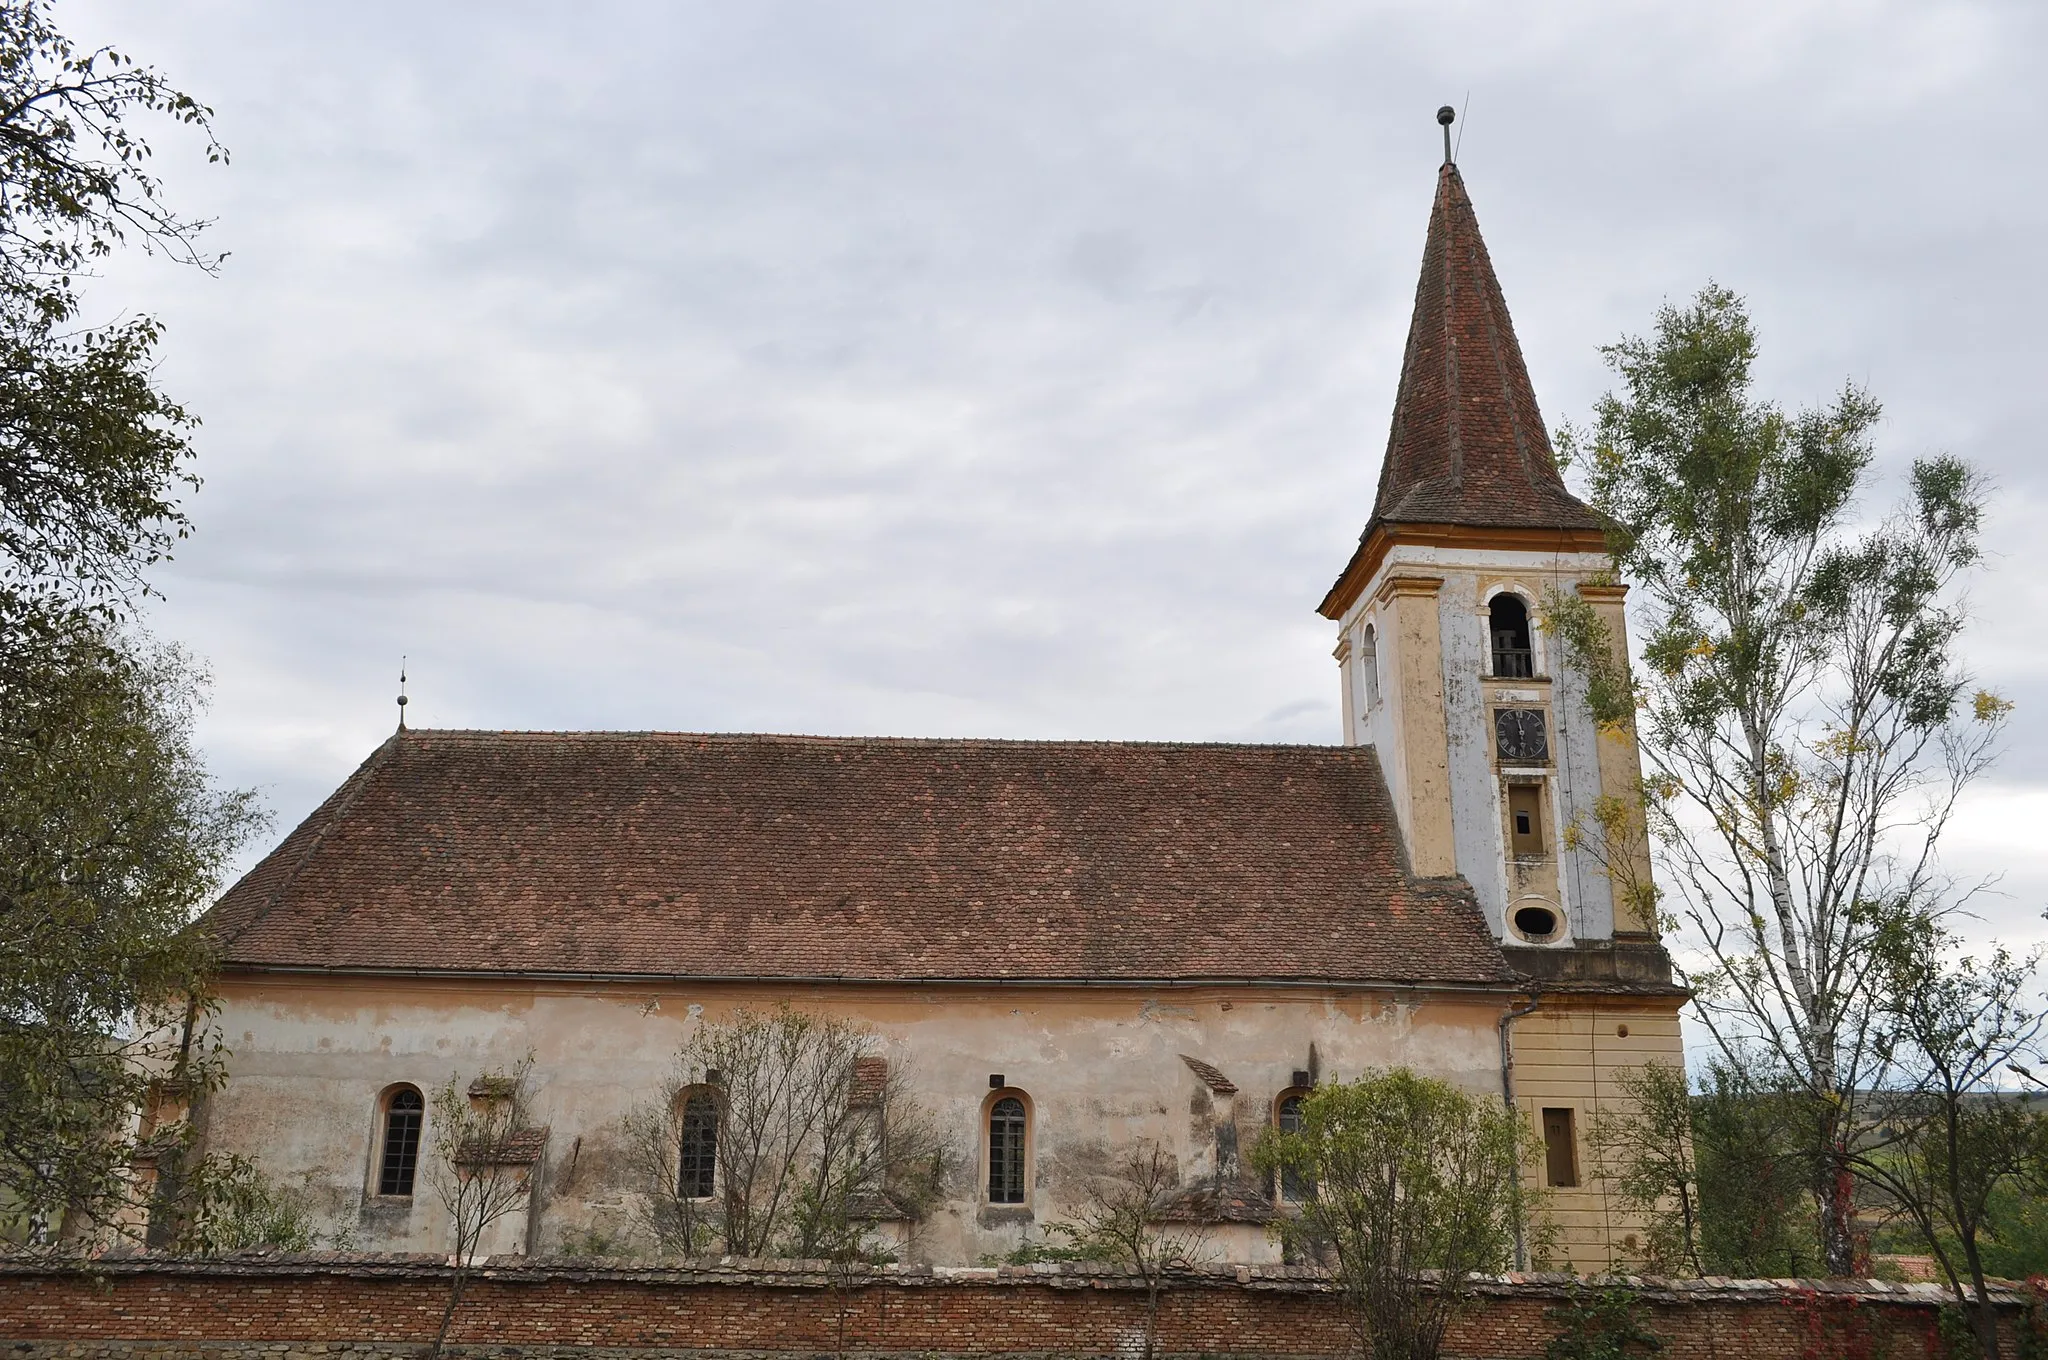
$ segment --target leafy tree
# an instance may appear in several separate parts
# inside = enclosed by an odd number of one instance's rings
[[[1754,333],[1740,298],[1711,284],[1689,306],[1662,309],[1652,338],[1628,338],[1604,351],[1622,386],[1598,402],[1591,433],[1562,432],[1560,448],[1588,469],[1593,503],[1610,518],[1616,569],[1633,583],[1644,662],[1634,695],[1647,771],[1643,811],[1658,840],[1674,924],[1688,926],[1709,964],[1691,973],[1700,1018],[1731,1063],[1754,1047],[1809,1095],[1825,1268],[1842,1275],[1856,1268],[1851,1163],[1858,1094],[1872,1076],[1871,1031],[1881,1007],[1877,946],[1901,920],[1951,911],[1958,901],[1934,854],[1961,791],[1986,767],[2009,705],[1969,687],[1952,654],[1966,617],[1951,587],[1977,561],[1983,485],[1966,463],[1941,455],[1914,464],[1907,498],[1872,530],[1856,531],[1856,502],[1869,484],[1878,403],[1852,385],[1826,406],[1790,414],[1753,394]],[[1604,640],[1586,635],[1572,643],[1590,665],[1612,659]]]
[[[1588,1128],[1588,1140],[1603,1180],[1647,1225],[1645,1253],[1650,1270],[1661,1275],[1706,1273],[1700,1250],[1702,1208],[1697,1167],[1692,1095],[1682,1068],[1654,1062],[1615,1073],[1614,1081],[1627,1103],[1597,1113]]]
[[[664,1252],[691,1255],[709,1251],[747,1257],[778,1256],[853,1264],[876,1259],[868,1231],[881,1218],[918,1218],[936,1200],[944,1164],[936,1129],[911,1096],[903,1073],[884,1058],[878,1036],[861,1024],[785,1007],[769,1013],[737,1008],[726,1021],[702,1024],[683,1045],[661,1094],[628,1115],[624,1127],[628,1163],[651,1231]],[[708,1185],[702,1160],[694,1160],[695,1177],[684,1174],[686,1146],[694,1159],[705,1157],[703,1131],[691,1122],[713,1116]]]
[[[1996,1189],[1989,1198],[1986,1214],[1992,1233],[1981,1245],[1982,1262],[1988,1275],[2013,1281],[2048,1276],[2048,1188],[2005,1184]]]
[[[204,1036],[206,949],[183,930],[259,818],[251,797],[213,788],[189,736],[202,676],[180,653],[150,645],[127,625],[146,570],[190,530],[176,497],[192,486],[189,414],[154,383],[159,325],[144,315],[94,327],[83,320],[82,280],[124,242],[208,270],[218,263],[196,245],[202,225],[168,208],[140,125],[186,126],[218,160],[207,110],[152,69],[110,49],[80,50],[56,28],[41,0],[0,0],[0,1093],[0,1220],[45,1245],[93,1245],[110,1232],[139,1232],[137,1168],[155,1165],[152,1238],[175,1238],[207,1176],[191,1155],[189,1127],[177,1118],[219,1078],[217,1056]]]
[[[273,1183],[253,1160],[234,1155],[210,1160],[200,1168],[200,1183],[190,1187],[191,1210],[181,1218],[180,1232],[173,1245],[180,1252],[208,1255],[260,1249],[307,1251],[320,1241],[304,1194]]]
[[[185,928],[261,818],[250,794],[221,791],[208,778],[191,739],[201,680],[188,660],[170,647],[122,648],[102,629],[84,623],[32,664],[0,671],[0,1093],[0,1198],[23,1236],[91,1244],[110,1232],[134,1232],[132,1166],[152,1159],[175,1190],[190,1128],[176,1116],[220,1079],[219,1050],[204,1034],[208,1004],[197,984],[208,968],[207,942]]]
[[[434,1152],[429,1174],[437,1196],[449,1214],[453,1238],[451,1288],[430,1354],[439,1356],[490,1228],[531,1205],[534,1174],[548,1130],[533,1123],[532,1060],[530,1055],[508,1072],[493,1070],[465,1084],[454,1075],[432,1097]]]
[[[1559,1325],[1560,1331],[1546,1346],[1543,1360],[1627,1360],[1664,1350],[1664,1341],[1643,1322],[1644,1304],[1637,1291],[1624,1287],[1595,1290],[1574,1279],[1568,1286],[1564,1303],[1546,1310],[1545,1317]]]
[[[1804,1090],[1762,1061],[1745,1064],[1711,1061],[1693,1101],[1694,1148],[1700,1188],[1700,1257],[1706,1273],[1751,1278],[1793,1278],[1813,1275],[1820,1265],[1813,1196],[1814,1106]]]
[[[1813,1269],[1809,1111],[1804,1094],[1775,1079],[1767,1066],[1708,1063],[1700,1091],[1690,1090],[1683,1069],[1655,1063],[1615,1074],[1626,1101],[1596,1116],[1588,1134],[1609,1187],[1647,1224],[1646,1257],[1654,1272],[1777,1278],[1808,1274]]]
[[[2043,1032],[2045,1018],[2028,1004],[2036,963],[1996,947],[1987,959],[1965,957],[1953,935],[1930,922],[1917,921],[1897,935],[1885,960],[1889,1006],[1878,1046],[1887,1066],[1869,1112],[1877,1131],[1857,1142],[1855,1170],[1885,1204],[1911,1224],[1953,1293],[1985,1360],[1999,1360],[1998,1314],[1989,1296],[1984,1246],[1999,1232],[2000,1191],[2048,1189],[2048,1117],[2002,1091],[2012,1058],[2026,1053]]]
[[[1515,1110],[1399,1067],[1319,1089],[1303,1102],[1299,1132],[1268,1131],[1253,1150],[1254,1165],[1267,1174],[1290,1174],[1316,1187],[1297,1214],[1278,1220],[1282,1235],[1314,1254],[1327,1248],[1349,1308],[1361,1353],[1375,1360],[1434,1360],[1450,1320],[1471,1298],[1473,1275],[1507,1269],[1529,1205],[1515,1173],[1520,1162],[1533,1154],[1533,1136]]]
[[[1132,1149],[1111,1175],[1093,1178],[1088,1184],[1081,1213],[1073,1223],[1048,1224],[1048,1230],[1068,1239],[1077,1258],[1114,1264],[1139,1276],[1146,1291],[1146,1319],[1142,1358],[1152,1360],[1156,1347],[1159,1300],[1169,1274],[1194,1267],[1202,1261],[1211,1227],[1197,1210],[1198,1201],[1182,1196],[1175,1158],[1156,1144],[1148,1142]]]
[[[226,157],[210,131],[211,112],[156,71],[110,48],[82,51],[55,27],[42,0],[0,1],[0,643],[0,653],[17,653],[41,631],[40,616],[119,603],[141,586],[140,570],[163,557],[191,526],[174,499],[179,488],[197,486],[189,469],[191,416],[156,387],[152,367],[161,328],[147,316],[98,327],[80,325],[82,276],[125,242],[210,270],[218,263],[197,246],[203,224],[168,208],[139,121],[154,118],[188,126],[202,138],[210,160]]]

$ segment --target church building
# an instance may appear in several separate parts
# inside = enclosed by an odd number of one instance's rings
[[[1582,834],[1600,799],[1631,799],[1640,774],[1632,730],[1593,718],[1585,670],[1544,625],[1559,597],[1585,600],[1624,650],[1622,600],[1597,516],[1562,485],[1505,302],[1457,167],[1440,169],[1377,500],[1354,552],[1317,608],[1333,624],[1344,714],[1341,744],[1322,746],[399,729],[204,918],[221,954],[219,1026],[230,1078],[197,1115],[209,1151],[245,1154],[310,1198],[322,1229],[367,1250],[448,1251],[451,1225],[425,1178],[436,1088],[533,1057],[532,1197],[490,1249],[542,1253],[628,1229],[636,1193],[620,1141],[627,1114],[662,1090],[679,1046],[700,1023],[786,1004],[867,1024],[946,1144],[946,1180],[937,1205],[888,1230],[902,1259],[963,1266],[1007,1254],[1076,1211],[1085,1181],[1130,1145],[1156,1143],[1221,1215],[1210,1251],[1224,1261],[1278,1261],[1267,1224],[1294,1190],[1261,1182],[1240,1153],[1316,1086],[1401,1064],[1517,1107],[1542,1142],[1524,1177],[1549,1188],[1557,1255],[1583,1268],[1630,1261],[1640,1230],[1595,1174],[1588,1125],[1622,1098],[1613,1078],[1648,1060],[1680,1065],[1680,986],[1630,883],[1648,882],[1642,850],[1600,855]]]

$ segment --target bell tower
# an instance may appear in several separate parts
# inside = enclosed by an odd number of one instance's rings
[[[1350,560],[1318,609],[1338,626],[1345,743],[1376,747],[1415,874],[1467,878],[1497,937],[1540,970],[1579,968],[1534,956],[1640,943],[1654,972],[1654,926],[1617,881],[1648,882],[1648,859],[1634,848],[1625,874],[1615,872],[1568,831],[1591,820],[1603,794],[1634,803],[1641,770],[1632,727],[1597,724],[1588,705],[1586,676],[1544,624],[1557,598],[1584,599],[1602,619],[1625,663],[1624,586],[1614,583],[1601,518],[1567,490],[1557,471],[1529,375],[1462,176],[1451,157],[1445,108],[1446,154],[1438,178],[1376,504]]]

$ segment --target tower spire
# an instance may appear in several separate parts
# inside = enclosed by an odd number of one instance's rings
[[[1375,506],[1353,559],[1320,608],[1334,619],[1359,587],[1374,557],[1373,543],[1421,527],[1556,532],[1597,544],[1605,526],[1599,516],[1567,490],[1558,474],[1543,420],[1503,295],[1448,139],[1455,112],[1446,106],[1437,113],[1446,140]]]
[[[1560,478],[1529,374],[1466,187],[1455,163],[1447,159],[1440,171],[1373,521],[1494,527],[1601,528],[1599,517],[1568,491]]]

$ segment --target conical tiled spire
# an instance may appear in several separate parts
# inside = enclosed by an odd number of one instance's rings
[[[1526,367],[1465,186],[1454,163],[1441,168],[1376,506],[1367,536],[1379,525],[1419,524],[1528,529],[1599,529],[1600,518],[1567,491],[1558,474]]]

